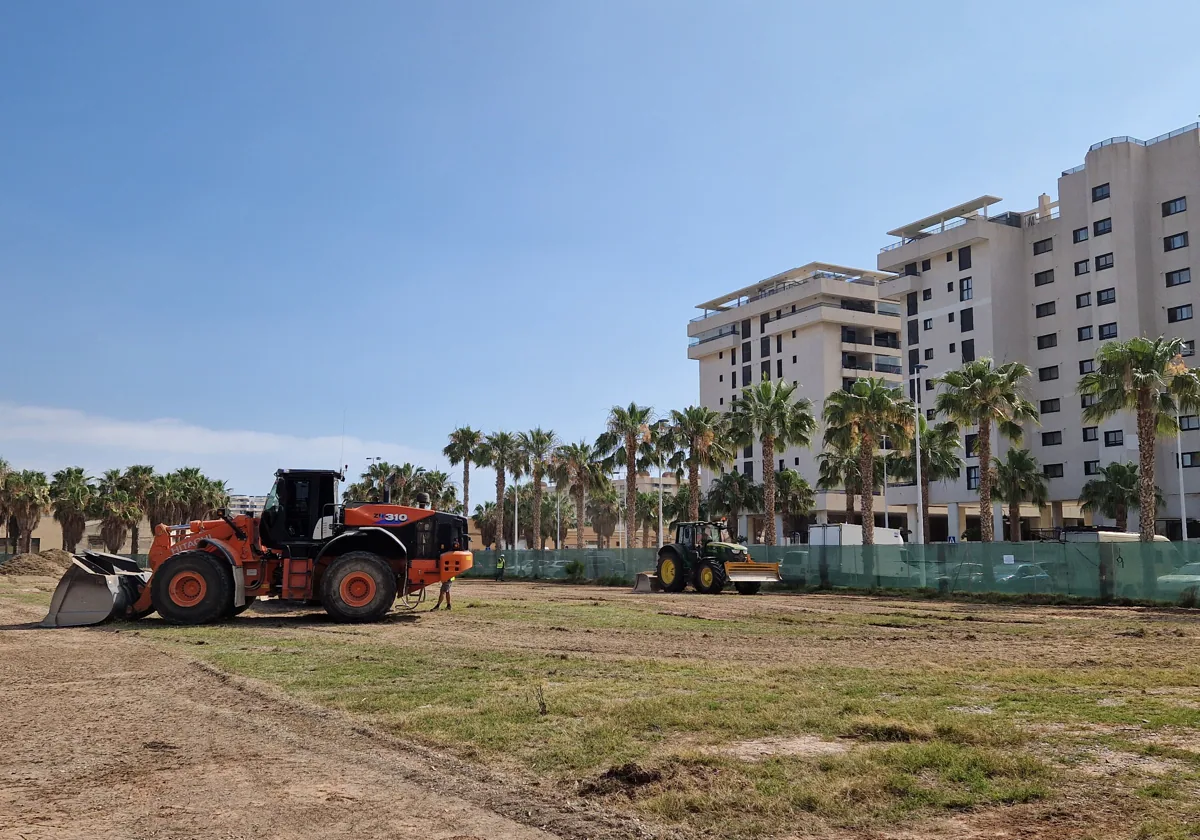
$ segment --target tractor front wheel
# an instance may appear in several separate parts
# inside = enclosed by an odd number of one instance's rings
[[[383,558],[371,552],[355,551],[340,556],[332,561],[321,578],[321,601],[326,610],[335,620],[345,622],[365,622],[379,620],[391,610],[397,595],[396,575]]]
[[[697,566],[695,573],[694,586],[697,591],[704,594],[720,594],[726,583],[726,575],[723,567],[715,561],[709,560],[702,560]]]
[[[154,574],[151,581],[153,607],[166,621],[174,624],[193,625],[211,623],[228,617],[232,611],[234,588],[233,574],[226,560],[208,552],[196,550],[184,552],[167,559]]]
[[[735,584],[735,588],[738,594],[747,595],[753,595],[758,593],[761,587],[761,582],[740,582]]]
[[[668,551],[659,556],[656,571],[657,576],[665,591],[675,593],[683,591],[686,586],[686,569],[677,555],[673,552]]]

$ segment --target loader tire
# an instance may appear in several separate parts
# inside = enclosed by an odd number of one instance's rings
[[[354,551],[340,556],[332,561],[323,574],[320,587],[322,605],[334,620],[342,622],[366,622],[378,620],[391,610],[397,595],[396,575],[386,561],[374,553],[363,551]]]
[[[757,594],[760,590],[761,586],[761,582],[739,582],[735,584],[735,588],[738,594],[745,595],[752,595]]]
[[[687,583],[686,566],[673,551],[667,551],[659,556],[656,570],[656,574],[665,592],[676,593],[683,591]]]
[[[168,558],[152,577],[152,602],[156,611],[170,624],[195,625],[210,623],[226,618],[232,611],[234,584],[232,571],[225,560],[207,552],[197,550],[185,552]]]
[[[693,585],[697,592],[705,594],[720,594],[726,585],[727,580],[724,568],[718,563],[707,560],[701,560],[697,565],[694,575]]]

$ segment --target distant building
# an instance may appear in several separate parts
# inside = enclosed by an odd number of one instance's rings
[[[226,509],[229,515],[234,516],[241,515],[260,516],[267,500],[265,495],[231,495]]]

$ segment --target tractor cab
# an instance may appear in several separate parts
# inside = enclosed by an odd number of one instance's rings
[[[276,481],[266,500],[260,522],[260,540],[264,547],[279,549],[299,543],[321,542],[331,537],[336,507],[336,484],[342,474],[331,470],[297,470],[281,469],[276,472]]]
[[[707,544],[721,542],[722,527],[719,523],[705,522],[692,522],[690,523],[678,523],[676,530],[676,543],[689,549],[702,553]]]

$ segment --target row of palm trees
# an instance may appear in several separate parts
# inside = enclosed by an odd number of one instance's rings
[[[543,480],[567,489],[577,510],[591,516],[586,495],[603,490],[609,474],[623,469],[627,477],[624,511],[634,511],[627,544],[636,548],[639,501],[635,476],[656,468],[688,476],[670,511],[679,519],[678,500],[686,500],[688,520],[700,518],[700,470],[722,471],[713,487],[722,488],[714,513],[761,509],[766,514],[764,543],[776,544],[775,516],[780,510],[781,475],[776,470],[776,451],[811,445],[818,426],[811,402],[797,396],[794,384],[766,381],[746,387],[727,413],[695,405],[658,417],[650,406],[614,406],[596,442],[561,443],[554,432],[538,428],[518,435],[503,431],[486,434],[466,426],[453,431],[443,453],[463,470],[463,510],[468,510],[471,465],[488,466],[496,471],[496,499],[505,499],[507,480],[531,475],[530,534],[542,534]],[[874,493],[885,469],[896,477],[915,478],[914,427],[920,437],[920,487],[925,517],[920,526],[929,541],[929,485],[958,477],[962,466],[960,429],[974,426],[979,464],[980,539],[994,542],[993,499],[1009,504],[1011,536],[1020,539],[1020,503],[1045,504],[1047,482],[1030,450],[1011,446],[1003,459],[993,458],[994,432],[1017,445],[1027,424],[1040,424],[1039,412],[1025,394],[1032,371],[1020,361],[999,364],[982,357],[935,379],[934,421],[916,415],[911,402],[882,378],[864,378],[826,397],[821,413],[824,429],[817,487],[845,489],[848,514],[861,498],[864,544],[874,544]],[[1095,424],[1127,411],[1135,414],[1138,432],[1139,465],[1112,464],[1084,488],[1085,509],[1118,519],[1119,526],[1133,503],[1128,492],[1130,480],[1136,480],[1140,539],[1152,541],[1160,495],[1154,481],[1156,438],[1176,431],[1178,414],[1200,411],[1200,378],[1182,362],[1183,340],[1160,338],[1109,342],[1099,349],[1094,370],[1079,379],[1078,393],[1088,398],[1084,419]],[[735,460],[739,447],[755,443],[760,447],[762,469],[761,504],[752,496],[751,483],[723,470]],[[787,510],[811,510],[811,489],[801,475],[787,481]],[[496,534],[505,535],[505,504],[489,513]],[[894,446],[885,459],[879,452],[885,441]],[[577,546],[582,547],[582,530],[577,528]],[[659,509],[654,522],[667,514]]]
[[[145,518],[152,526],[200,519],[227,505],[228,493],[224,482],[208,478],[197,468],[183,468],[167,474],[159,474],[149,465],[135,465],[123,470],[109,469],[98,479],[88,476],[82,467],[70,467],[57,471],[50,478],[42,471],[11,469],[7,462],[0,458],[0,518],[8,525],[8,542],[14,551],[29,552],[33,532],[46,512],[52,512],[62,531],[62,549],[73,552],[82,540],[89,520],[99,520],[102,540],[109,551],[118,552],[127,536],[131,536],[131,552],[140,553],[140,524]]]
[[[388,497],[393,504],[415,505],[419,494],[428,495],[431,506],[439,510],[454,512],[464,510],[457,497],[457,490],[448,473],[438,470],[430,470],[408,463],[396,465],[377,459],[371,463],[358,481],[347,486],[344,496],[347,501],[379,503]]]

